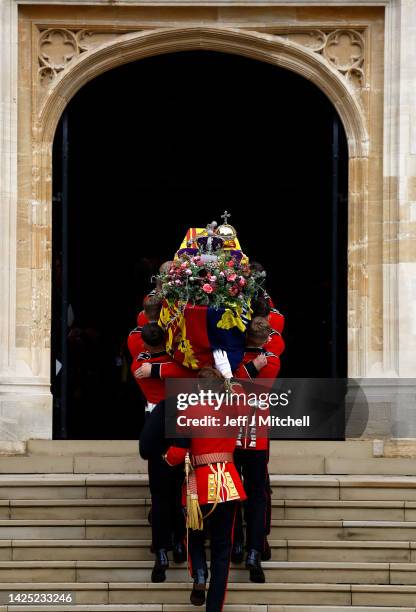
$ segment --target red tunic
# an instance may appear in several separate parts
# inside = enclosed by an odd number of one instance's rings
[[[271,353],[277,356],[281,355],[285,348],[285,343],[282,336],[280,332],[273,330],[269,337],[269,341],[265,343],[264,348],[266,351]]]
[[[142,327],[148,323],[149,323],[148,317],[147,316],[144,311],[145,310],[143,310],[139,312],[137,316],[137,325],[140,327]]]
[[[192,370],[178,363],[170,358],[170,360],[165,363],[161,363],[160,367],[157,369],[152,367],[152,376],[158,377],[162,379],[175,378],[194,378],[198,375],[198,371]]]
[[[184,461],[187,450],[189,450],[193,457],[208,453],[233,453],[235,448],[236,442],[236,438],[191,438],[190,443],[190,448],[186,449],[173,446],[169,448],[166,454],[166,461],[172,466],[180,464]],[[246,495],[239,474],[233,462],[220,463],[221,472],[220,476],[221,480],[220,497],[218,503],[237,500],[245,501]],[[198,499],[200,505],[215,503],[217,489],[216,484],[218,477],[218,463],[199,466],[194,467],[197,484]],[[186,485],[184,485],[183,500],[183,504],[186,505]],[[207,407],[203,407],[204,415],[207,411]]]
[[[135,356],[131,365],[131,371],[134,377],[134,372],[144,364],[148,363],[152,365],[151,376],[147,378],[134,378],[140,387],[148,402],[152,404],[156,404],[165,399],[166,392],[165,387],[165,379],[170,378],[192,378],[196,376],[198,372],[193,372],[177,363],[173,361],[169,354],[165,351],[152,354],[145,352],[141,352]]]
[[[276,355],[267,351],[262,348],[248,348],[245,353],[242,362],[234,374],[235,378],[250,379],[267,379],[274,380],[278,375],[280,368],[280,358]],[[252,450],[267,450],[269,446],[269,442],[267,437],[257,437],[256,431],[246,427],[237,442],[237,447]],[[254,367],[253,360],[260,354],[265,354],[267,357],[267,364],[259,371]],[[269,415],[269,409],[263,411],[264,416]],[[267,387],[263,392],[267,392]]]
[[[165,398],[165,382],[159,378],[134,378],[140,387],[148,403],[157,404]],[[139,353],[133,361],[131,365],[131,371],[134,377],[134,372],[145,363],[156,364],[164,363],[171,360],[170,356],[164,351],[152,354],[144,352]]]
[[[272,309],[268,316],[268,321],[270,326],[276,331],[280,333],[284,332],[283,331],[285,320],[284,316],[277,310],[277,309],[273,308]]]
[[[128,337],[127,342],[128,349],[134,361],[139,353],[144,352],[144,344],[142,340],[142,327],[138,326],[130,332]]]

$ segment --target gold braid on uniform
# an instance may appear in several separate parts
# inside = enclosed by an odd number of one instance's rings
[[[217,478],[217,482],[216,499],[208,513],[203,517],[203,521],[204,520],[213,513],[217,505],[221,498],[220,494],[221,488],[222,477],[224,473],[225,467],[225,463],[222,464],[222,468],[220,463],[217,463],[217,472],[213,469],[212,465],[209,465],[211,472],[216,473]]]

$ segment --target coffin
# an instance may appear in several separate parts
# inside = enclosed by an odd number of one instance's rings
[[[163,304],[159,323],[167,333],[167,350],[176,361],[193,370],[213,364],[212,351],[216,349],[222,349],[226,351],[233,371],[242,361],[245,344],[245,333],[250,315],[240,307],[232,308],[217,308],[186,303],[172,302],[165,300]]]

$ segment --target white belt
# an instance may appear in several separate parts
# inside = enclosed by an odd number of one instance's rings
[[[148,402],[147,403],[145,408],[145,412],[147,413],[151,413],[157,404],[156,403]]]

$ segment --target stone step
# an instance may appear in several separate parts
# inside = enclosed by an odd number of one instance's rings
[[[416,461],[412,458],[387,458],[383,457],[373,458],[327,457],[325,460],[325,467],[322,473],[342,475],[340,474],[357,475],[365,474],[372,475],[383,475],[416,476]]]
[[[90,605],[65,605],[60,606],[54,605],[48,605],[47,610],[51,612],[153,612],[195,612],[195,606],[183,604],[184,605],[170,604],[132,604],[128,605],[124,604]],[[222,612],[266,612],[275,610],[275,606],[251,605],[240,605],[225,605]],[[0,612],[39,612],[39,606],[11,606],[0,606]],[[374,609],[370,608],[362,609],[361,607],[357,612],[378,612],[382,610],[381,608]],[[329,612],[337,612],[337,608],[332,608]],[[319,609],[314,607],[313,610],[319,612]],[[355,608],[348,608],[348,610],[355,611]],[[303,609],[309,612],[309,607]],[[410,609],[400,609],[406,612]],[[279,607],[282,611],[288,607],[283,608]],[[386,608],[382,611],[386,612]],[[414,612],[414,608],[410,611]]]
[[[39,440],[28,440],[25,447],[20,448],[15,452],[21,455],[78,456],[84,455],[93,456],[133,456],[138,454],[138,440]],[[270,456],[284,457],[300,455],[304,458],[305,454],[314,456],[331,457],[371,458],[373,454],[373,444],[371,440],[322,441],[272,440],[270,446]]]
[[[404,612],[415,612],[416,600],[416,587],[404,585],[355,585],[341,584],[267,583],[261,586],[250,583],[229,583],[227,602],[230,612],[294,612],[344,612],[348,609],[357,612],[397,612],[404,608]],[[144,583],[37,583],[35,592],[33,583],[13,583],[0,583],[0,601],[8,601],[8,594],[27,593],[73,593],[77,605],[74,610],[82,606],[92,606],[107,604],[114,606],[125,605],[124,610],[138,610],[134,607],[140,600],[143,612],[158,612],[154,605],[167,612],[185,612],[192,609],[189,604],[190,583],[164,583],[160,584]],[[40,611],[41,606],[8,606],[9,610]],[[66,605],[51,607],[47,605],[47,610],[65,610],[69,612],[70,607]],[[246,607],[238,609],[242,605]]]
[[[150,539],[150,526],[147,519],[82,519],[52,520],[30,519],[8,519],[0,521],[0,539],[95,539]],[[416,522],[408,521],[360,521],[338,520],[327,521],[313,520],[298,520],[278,519],[271,522],[271,539],[284,540],[339,540],[344,541],[357,540],[410,542],[414,539],[416,532]]]
[[[0,475],[0,500],[19,499],[79,499],[86,498],[99,499],[130,498],[141,499],[149,497],[147,474],[55,474],[30,474]],[[273,491],[273,499],[279,500],[330,501],[379,501],[416,502],[416,477],[384,476],[343,476],[271,474],[270,478]]]
[[[45,581],[58,582],[145,582],[149,580],[153,561],[4,561],[0,562],[0,583],[14,580],[36,583]],[[416,564],[382,563],[289,562],[280,562],[270,561],[263,564],[267,582],[304,583],[317,583],[321,582],[341,584],[416,584]],[[189,579],[186,564],[176,565],[172,563],[167,575],[168,582],[185,582]],[[243,566],[231,566],[230,577],[231,582],[247,582],[248,572]]]
[[[41,474],[45,473],[68,474],[99,474],[103,473],[120,474],[128,474],[147,473],[147,461],[142,460],[137,453],[131,455],[103,455],[99,456],[95,455],[31,455],[3,456],[0,464],[0,474]]]
[[[336,476],[296,475],[280,475],[272,474],[270,478],[273,489],[273,497],[277,499],[328,500],[357,500],[412,501],[416,501],[416,478],[409,476],[396,476],[362,475],[353,476],[343,475]]]
[[[27,519],[29,520],[11,519],[7,520],[0,520],[0,539],[84,539],[148,539],[150,534],[150,526],[147,519],[90,519],[84,520],[78,519],[56,520]]]
[[[350,540],[403,541],[410,542],[416,532],[416,522],[406,521],[360,521],[338,520],[329,521],[297,520],[288,520],[272,520],[271,535],[273,539],[302,540]]]
[[[10,540],[15,539],[90,539],[94,540],[133,539],[150,539],[150,526],[147,519],[124,518],[116,519],[105,518],[93,519],[31,519],[0,519],[0,539]],[[271,539],[278,540],[292,540],[379,541],[413,542],[416,532],[416,521],[399,521],[321,520],[311,520],[273,519],[271,525]]]
[[[143,540],[135,539],[92,540],[82,539],[18,539],[14,540],[0,540],[0,560],[5,561],[78,561],[112,560],[116,561],[133,560],[149,561],[154,559],[154,555],[150,551],[150,539]],[[282,560],[286,560],[286,542],[282,542],[279,550],[284,551]],[[410,554],[408,558],[401,557],[400,561],[410,561]]]
[[[396,607],[374,606],[331,606],[287,605],[272,605],[265,607],[264,612],[400,612],[416,612],[414,607],[402,607],[394,606]]]
[[[278,560],[297,561],[306,561],[347,562],[368,562],[373,563],[384,562],[397,563],[416,562],[416,542],[362,541],[339,541],[299,540],[287,540],[286,559]],[[285,552],[284,548],[277,549],[283,558]],[[276,548],[272,547],[272,553],[276,555]]]
[[[152,560],[153,556],[150,551],[150,540],[57,540],[49,539],[47,540],[1,540],[0,545],[0,557],[1,561],[62,560]],[[272,561],[322,561],[369,562],[416,562],[416,542],[358,542],[299,540],[292,540],[287,542],[283,540],[269,540],[272,551]]]
[[[309,607],[318,606],[370,606],[391,607],[398,611],[399,606],[416,608],[416,587],[397,585],[361,585],[317,583],[313,584],[297,583],[267,583],[261,586],[251,583],[231,583],[228,588],[227,605],[237,604],[270,606],[266,609],[275,612],[272,606],[280,606],[280,612],[285,605],[305,606],[305,601]],[[55,582],[37,583],[35,592],[33,583],[0,583],[0,601],[4,601],[6,594],[24,593],[73,592],[78,604],[130,604],[137,605],[137,601],[143,605],[154,604],[163,605],[176,603],[178,612],[183,612],[189,604],[189,596],[191,583],[187,581],[182,583],[167,582],[159,584],[133,582],[103,583],[59,583]]]
[[[415,612],[415,608],[404,607],[366,606],[327,606],[291,605],[233,604],[227,605],[225,605],[222,612],[399,612]],[[195,607],[191,605],[181,604],[91,604],[70,605],[66,604],[64,605],[49,605],[44,609],[50,612],[168,612],[194,612]],[[43,609],[38,605],[34,606],[26,605],[16,605],[0,606],[0,612],[38,612]]]
[[[107,560],[122,561],[126,560],[149,561],[154,558],[150,550],[150,540],[130,539],[95,540],[81,539],[46,539],[40,540],[22,539],[0,540],[0,561],[42,561],[63,561],[68,560],[91,561]],[[272,561],[286,561],[361,562],[378,563],[382,562],[411,563],[416,562],[416,542],[362,541],[353,541],[285,540],[269,540],[272,551]]]
[[[109,474],[98,475],[88,474],[54,474],[0,475],[0,499],[54,499],[58,498],[65,499],[81,499],[85,498],[98,499],[130,498],[141,499],[150,497],[147,474],[121,475]]]
[[[23,519],[103,519],[107,518],[111,519],[146,518],[151,507],[150,499],[120,498],[110,499],[88,498],[84,499],[43,499],[37,500],[11,499],[6,507],[6,500],[0,500],[0,518]],[[9,517],[5,516],[7,511]]]
[[[22,499],[0,500],[0,519],[83,519],[116,518],[146,518],[151,506],[150,498],[137,499],[133,498],[81,498],[79,499]],[[365,520],[414,521],[416,517],[416,502],[383,501],[309,500],[282,500],[272,499],[272,515],[273,519],[314,520]]]
[[[320,453],[319,446],[311,447],[302,453],[298,450],[289,449],[289,453],[277,452],[271,454],[269,466],[270,472],[279,475],[303,475],[306,464],[310,475],[365,475],[416,476],[416,463],[413,458],[396,457],[392,458],[383,457],[379,458],[368,456],[367,450],[362,457],[340,456],[333,452],[327,455]],[[69,474],[135,474],[147,472],[147,462],[141,459],[135,449],[132,454],[109,454],[105,452],[101,454],[32,454],[3,456],[0,465],[0,474],[41,474],[46,473]]]
[[[302,520],[341,520],[345,519],[358,520],[381,520],[396,521],[415,520],[416,516],[416,511],[415,502],[393,501],[385,501],[381,500],[371,501],[325,500],[273,500],[273,518],[278,518],[275,505],[277,501],[284,501],[284,505],[283,518],[287,519]]]

